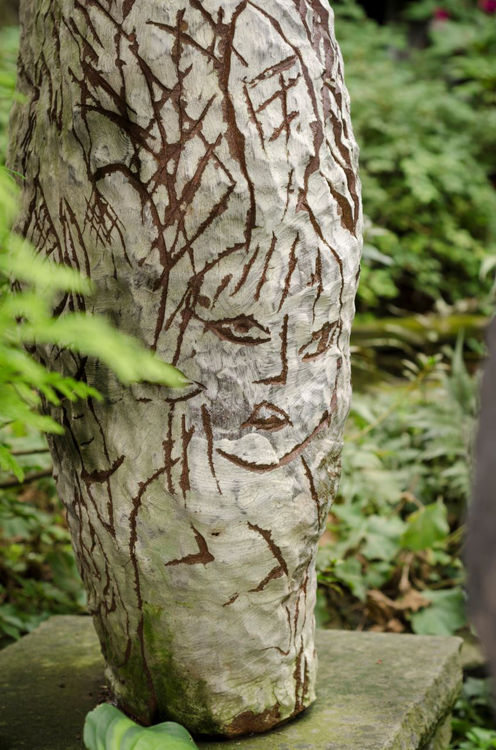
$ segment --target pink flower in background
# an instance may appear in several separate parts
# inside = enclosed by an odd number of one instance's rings
[[[433,16],[436,21],[444,21],[449,19],[450,18],[450,14],[446,9],[439,7],[434,10]],[[490,2],[493,0],[483,0],[486,2]]]
[[[479,7],[485,12],[489,14],[495,14],[496,12],[496,0],[479,0]]]

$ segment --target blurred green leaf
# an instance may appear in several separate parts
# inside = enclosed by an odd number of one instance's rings
[[[411,514],[406,521],[406,527],[401,539],[401,546],[407,549],[417,551],[427,549],[431,547],[437,542],[443,541],[447,537],[449,530],[446,507],[441,501],[425,506]]]
[[[21,467],[8,448],[0,444],[0,469],[9,473],[11,473],[20,481],[22,481],[24,477],[24,473]]]
[[[421,594],[431,601],[431,605],[411,615],[410,619],[413,631],[418,634],[431,635],[452,635],[466,624],[466,606],[464,592],[459,588],[453,588],[448,590],[434,591],[423,590]]]
[[[364,601],[366,597],[367,591],[362,573],[361,563],[355,557],[351,557],[344,560],[336,562],[335,571],[336,578],[348,586],[351,591],[359,600]]]

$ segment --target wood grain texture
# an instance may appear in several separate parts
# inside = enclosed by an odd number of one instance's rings
[[[124,0],[23,0],[19,86],[25,97],[13,114],[11,166],[26,176],[19,229],[47,256],[81,270],[95,282],[92,299],[65,295],[56,309],[103,313],[184,372],[193,384],[183,392],[145,384],[125,389],[97,363],[53,347],[39,352],[45,363],[86,379],[106,395],[105,403],[63,404],[58,414],[67,432],[50,440],[59,490],[67,509],[75,549],[116,698],[122,707],[145,723],[167,715],[197,732],[233,735],[266,729],[300,712],[313,701],[316,664],[314,643],[315,553],[338,477],[342,435],[350,397],[349,341],[361,243],[360,187],[341,58],[333,33],[332,12],[324,0]]]

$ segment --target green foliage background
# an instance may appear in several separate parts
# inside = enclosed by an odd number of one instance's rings
[[[489,277],[481,278],[481,269],[496,253],[496,194],[493,187],[496,170],[496,18],[479,10],[474,2],[451,2],[453,19],[431,27],[427,48],[416,49],[409,44],[409,28],[406,24],[379,26],[367,16],[354,0],[344,0],[332,3],[336,16],[336,31],[344,56],[346,81],[351,95],[353,124],[361,152],[364,209],[377,231],[367,238],[357,311],[383,315],[393,310],[424,312],[470,299],[474,306],[487,310],[487,294],[492,286]],[[408,17],[427,20],[436,7],[445,3],[415,2],[409,6]]]
[[[496,238],[496,18],[473,0],[420,0],[409,4],[400,21],[382,26],[367,18],[356,0],[335,0],[336,32],[343,52],[355,131],[360,144],[366,232],[356,331],[353,349],[357,373],[355,391],[345,442],[342,482],[318,556],[319,593],[316,614],[320,626],[471,636],[465,617],[464,571],[461,556],[465,518],[470,489],[472,437],[477,410],[477,366],[484,349],[471,330],[459,331],[470,316],[492,313]],[[85,603],[62,510],[48,476],[18,486],[15,475],[47,475],[50,463],[42,430],[59,429],[38,412],[40,398],[98,397],[81,384],[60,382],[58,373],[43,373],[34,365],[23,382],[19,369],[0,377],[0,421],[11,423],[0,428],[0,634],[2,645],[23,635],[52,613],[84,612]],[[50,321],[50,301],[58,283],[65,288],[86,283],[74,276],[46,277],[46,267],[38,261],[26,277],[21,253],[28,252],[9,232],[16,201],[10,176],[0,173],[0,360],[7,349],[21,357],[22,324],[33,338],[57,341],[59,321]],[[496,734],[491,727],[488,681],[479,675],[468,677],[457,708],[452,749],[473,750],[496,747]],[[0,155],[5,153],[8,112],[13,93],[17,29],[0,31]],[[6,282],[13,274],[24,281],[20,310]],[[141,376],[125,370],[129,357],[111,349],[114,368],[122,361],[124,381]],[[14,382],[25,416],[7,414]],[[107,328],[98,335],[114,347],[116,338]],[[434,331],[456,318],[443,340]],[[370,370],[370,350],[375,352],[377,370]],[[74,328],[65,332],[64,344],[74,339]],[[391,345],[392,328],[403,330]],[[448,18],[435,18],[441,6]],[[21,311],[24,323],[14,324]],[[10,398],[1,394],[10,387]]]

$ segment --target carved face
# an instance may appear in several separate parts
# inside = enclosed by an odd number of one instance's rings
[[[196,383],[172,410],[184,443],[177,450],[186,462],[189,436],[204,434],[211,467],[214,459],[262,473],[291,463],[318,433],[329,426],[336,403],[337,383],[348,331],[342,331],[343,308],[352,306],[358,250],[356,235],[359,206],[346,123],[340,114],[342,107],[322,60],[322,48],[331,68],[337,62],[329,38],[308,32],[309,46],[303,56],[289,26],[283,30],[262,6],[250,0],[204,11],[208,4],[192,3],[176,13],[158,3],[144,26],[134,5],[118,40],[118,51],[100,44],[99,26],[106,18],[95,10],[86,36],[92,41],[79,48],[81,70],[69,74],[85,76],[73,114],[74,147],[67,150],[68,182],[74,181],[74,210],[65,199],[47,209],[63,226],[65,247],[76,248],[82,263],[90,256],[92,278],[103,281],[98,306],[119,318],[125,330],[136,331],[165,359],[178,365]],[[86,173],[90,189],[71,177]],[[265,46],[271,38],[270,65]]]
[[[346,174],[328,154],[322,101],[318,102],[299,51],[280,30],[270,28],[274,37],[273,64],[261,68],[259,61],[268,59],[262,50],[257,50],[259,25],[271,25],[262,8],[249,2],[236,26],[244,31],[234,35],[228,87],[213,75],[212,97],[205,92],[209,64],[184,33],[180,50],[188,61],[195,59],[196,78],[190,72],[182,81],[185,111],[198,113],[188,124],[188,133],[198,129],[195,137],[183,143],[175,177],[186,199],[178,202],[178,213],[165,231],[166,245],[176,247],[177,265],[171,270],[161,341],[174,351],[174,361],[204,389],[198,397],[217,455],[245,469],[268,471],[291,462],[320,430],[329,426],[332,400],[340,367],[341,308],[344,302],[343,262],[335,248],[344,232],[335,198],[336,171],[346,191]],[[197,100],[199,90],[209,106],[201,108]],[[157,23],[163,40],[172,34]],[[357,218],[357,206],[348,209]]]
[[[339,314],[339,290],[332,261],[319,250],[316,237],[317,253],[297,253],[298,239],[294,240],[287,254],[278,250],[275,235],[265,253],[250,249],[246,262],[219,293],[217,273],[206,276],[201,288],[200,301],[193,310],[184,341],[194,347],[196,363],[210,374],[202,398],[207,401],[214,439],[219,454],[239,466],[269,470],[292,461],[316,433],[329,424],[333,388],[341,362],[338,346],[341,330]],[[284,279],[282,291],[279,282]]]

